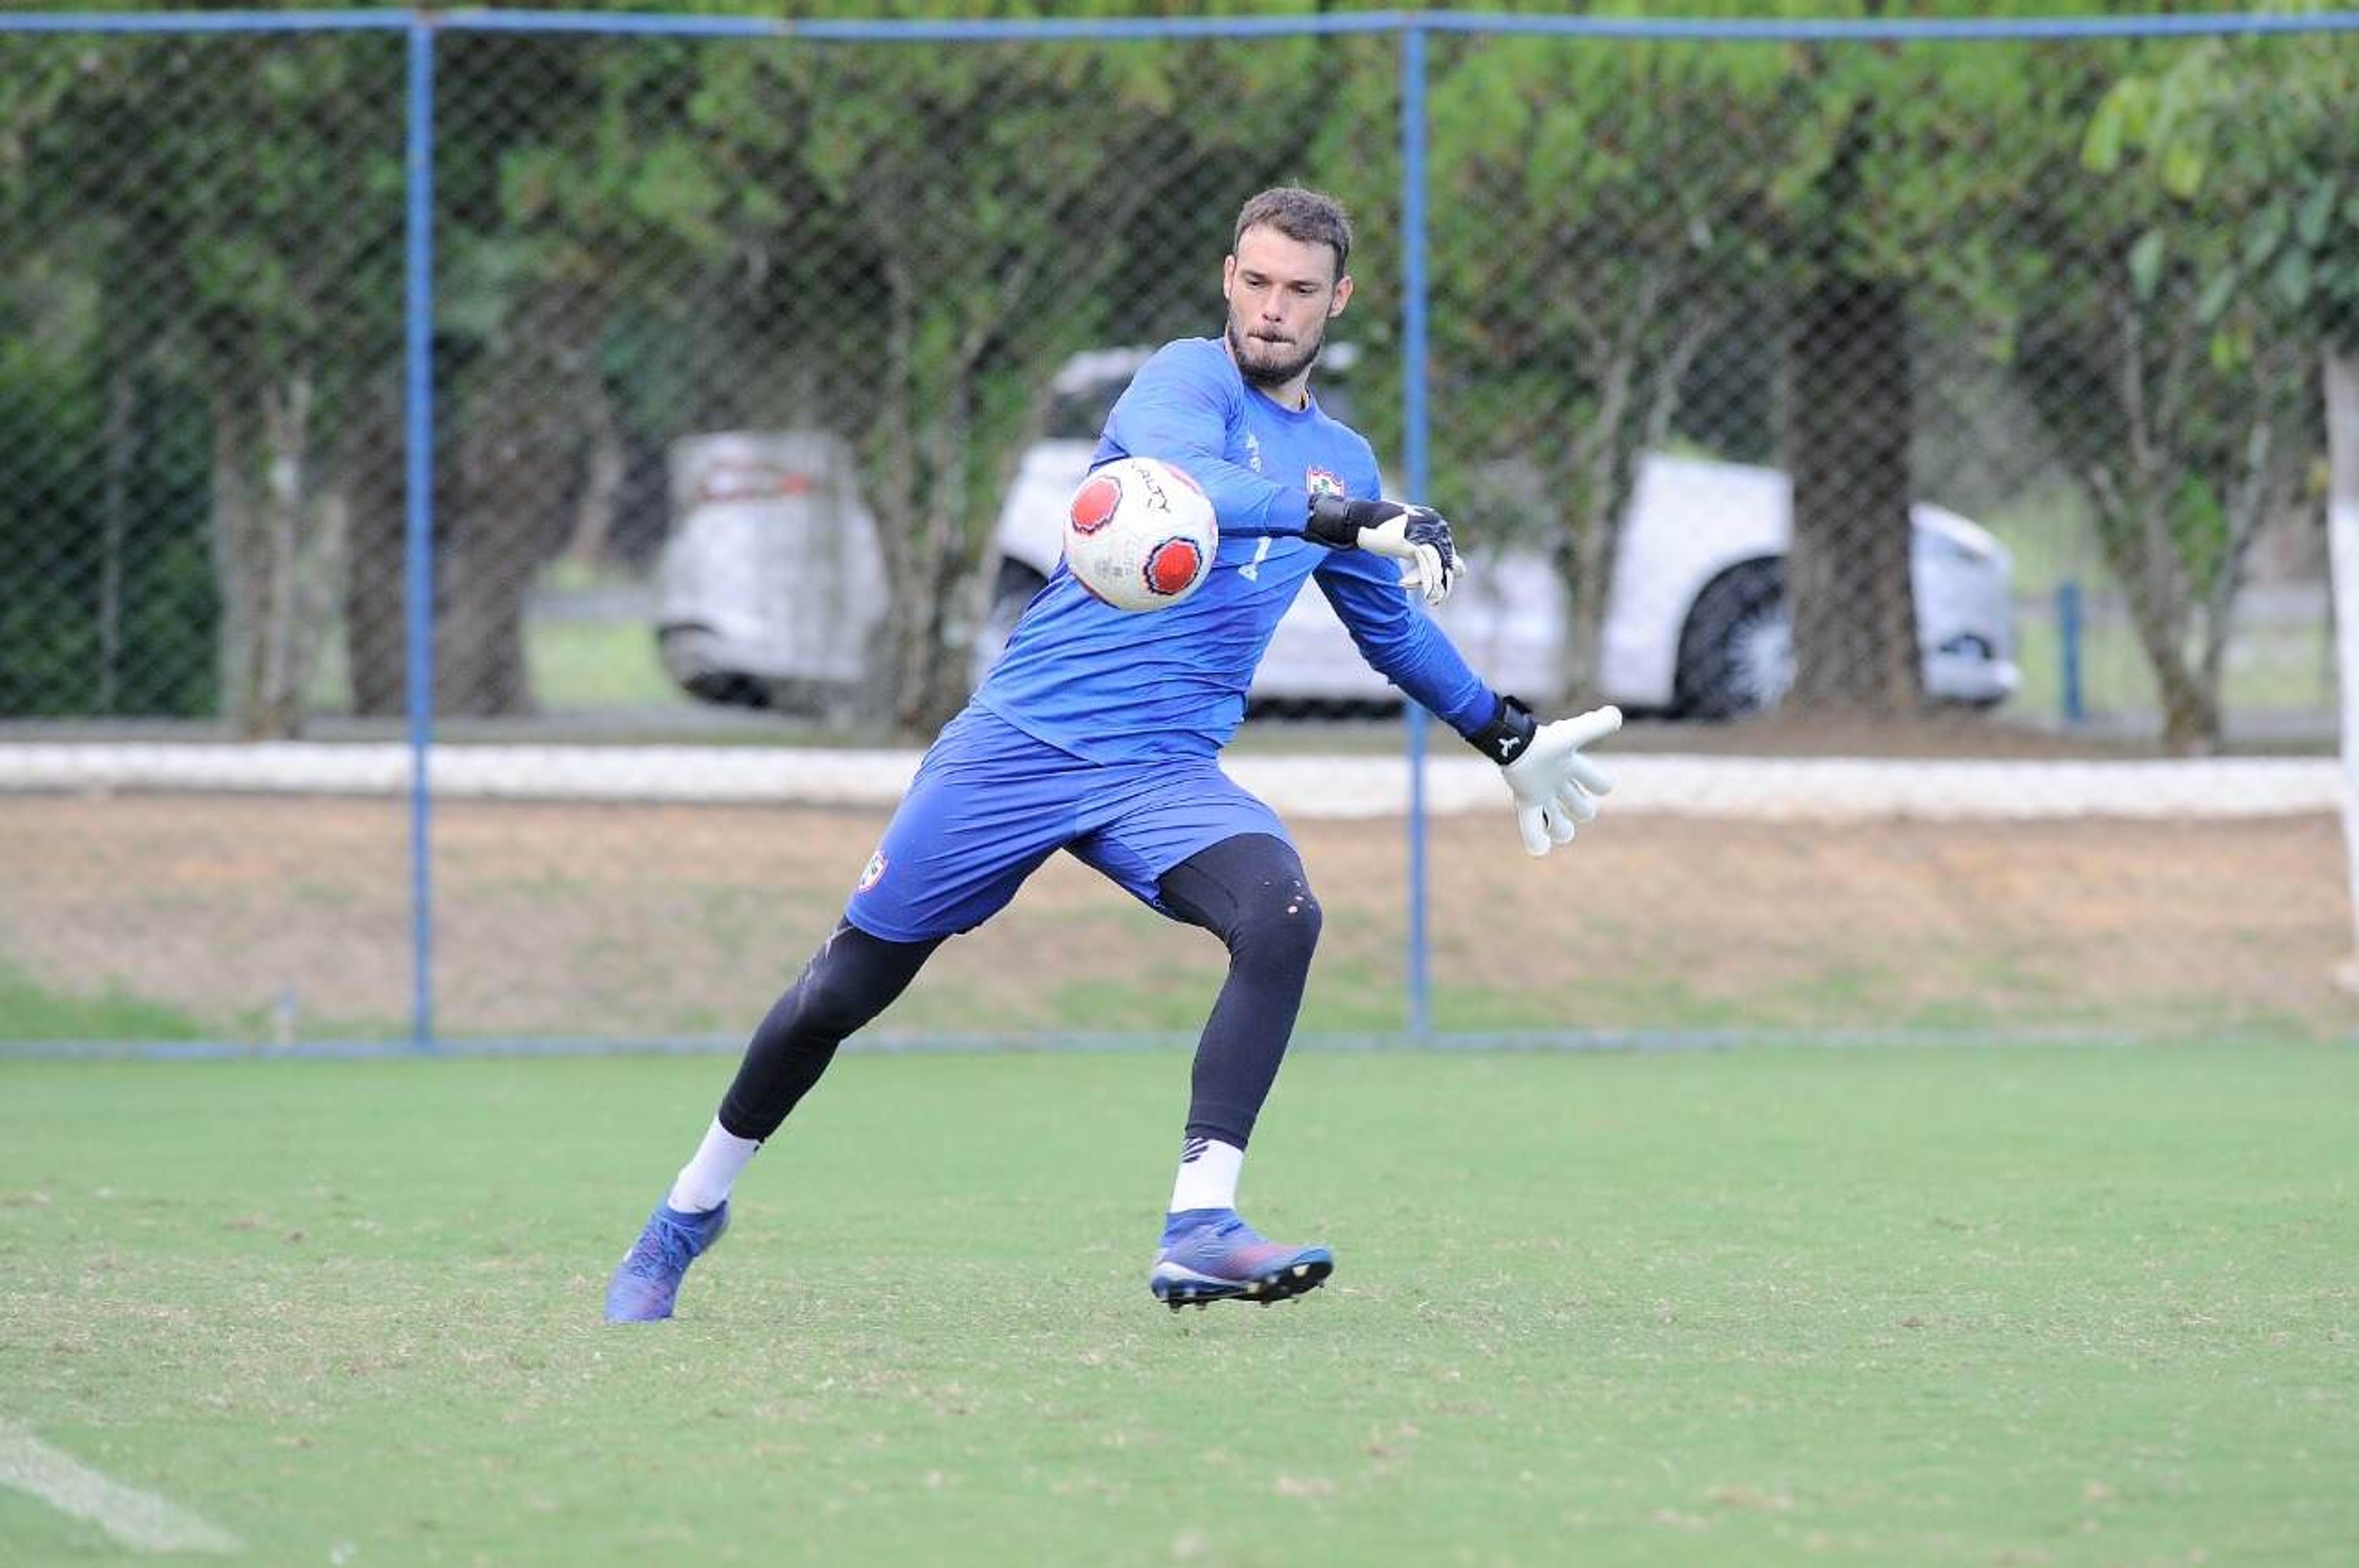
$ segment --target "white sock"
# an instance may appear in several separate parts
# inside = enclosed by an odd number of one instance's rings
[[[690,1162],[681,1169],[667,1200],[667,1206],[679,1213],[703,1213],[717,1207],[727,1199],[734,1181],[762,1145],[756,1141],[737,1137],[724,1130],[716,1117]]]
[[[1172,1212],[1207,1208],[1234,1208],[1245,1150],[1210,1138],[1190,1136],[1184,1141],[1182,1155],[1169,1206]]]

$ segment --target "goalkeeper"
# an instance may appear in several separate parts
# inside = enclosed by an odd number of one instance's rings
[[[1141,369],[1111,414],[1094,460],[1147,455],[1180,466],[1211,495],[1223,535],[1214,570],[1194,596],[1154,615],[1125,614],[1094,600],[1061,567],[1027,609],[990,676],[930,748],[828,939],[757,1027],[710,1130],[610,1280],[605,1313],[614,1322],[669,1318],[684,1272],[727,1228],[732,1184],[828,1067],[840,1044],[894,1001],[941,941],[989,920],[1052,852],[1070,852],[1169,919],[1208,929],[1226,945],[1230,966],[1196,1052],[1180,1162],[1149,1287],[1172,1308],[1223,1299],[1280,1301],[1320,1286],[1334,1267],[1327,1249],[1265,1240],[1237,1216],[1235,1195],[1245,1148],[1287,1048],[1321,929],[1321,909],[1287,829],[1268,806],[1228,778],[1216,758],[1241,721],[1253,673],[1281,616],[1306,582],[1317,583],[1370,664],[1501,766],[1527,851],[1542,856],[1593,817],[1609,782],[1582,749],[1620,727],[1612,707],[1547,725],[1481,681],[1409,595],[1439,604],[1461,569],[1448,524],[1431,510],[1381,501],[1374,453],[1362,436],[1323,414],[1309,385],[1327,326],[1349,304],[1351,230],[1341,206],[1317,192],[1282,187],[1253,197],[1241,210],[1222,277],[1227,309],[1223,336],[1169,343]]]

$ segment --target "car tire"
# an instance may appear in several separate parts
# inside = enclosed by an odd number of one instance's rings
[[[659,660],[677,685],[700,700],[720,706],[762,708],[770,704],[766,683],[746,673],[722,668],[708,662],[704,651],[712,637],[711,628],[698,623],[679,623],[658,628]]]
[[[1045,576],[1027,564],[1010,559],[1001,560],[988,608],[976,633],[970,654],[970,688],[978,687],[997,661],[1022,614],[1047,582]]]
[[[1792,631],[1781,562],[1772,559],[1748,561],[1723,571],[1699,594],[1689,613],[1680,637],[1675,691],[1677,708],[1682,716],[1708,719],[1730,719],[1774,708],[1791,687],[1793,676]]]

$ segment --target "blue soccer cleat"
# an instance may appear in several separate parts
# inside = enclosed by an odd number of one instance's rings
[[[689,1264],[717,1243],[729,1226],[729,1209],[726,1200],[716,1208],[699,1214],[681,1213],[660,1203],[612,1276],[606,1296],[605,1317],[608,1322],[652,1322],[671,1318],[677,1292]]]
[[[1250,1300],[1265,1305],[1300,1295],[1321,1285],[1333,1270],[1332,1255],[1325,1247],[1291,1247],[1262,1238],[1232,1208],[1182,1210],[1169,1216],[1162,1247],[1149,1281],[1153,1294],[1173,1310],[1225,1299]]]

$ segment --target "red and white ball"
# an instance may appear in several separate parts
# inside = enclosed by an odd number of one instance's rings
[[[1075,492],[1068,507],[1064,543],[1066,558],[1074,578],[1097,599],[1124,611],[1143,611],[1167,608],[1190,597],[1208,577],[1219,545],[1217,524],[1209,497],[1184,471],[1158,459],[1134,457],[1114,460],[1093,471]]]

